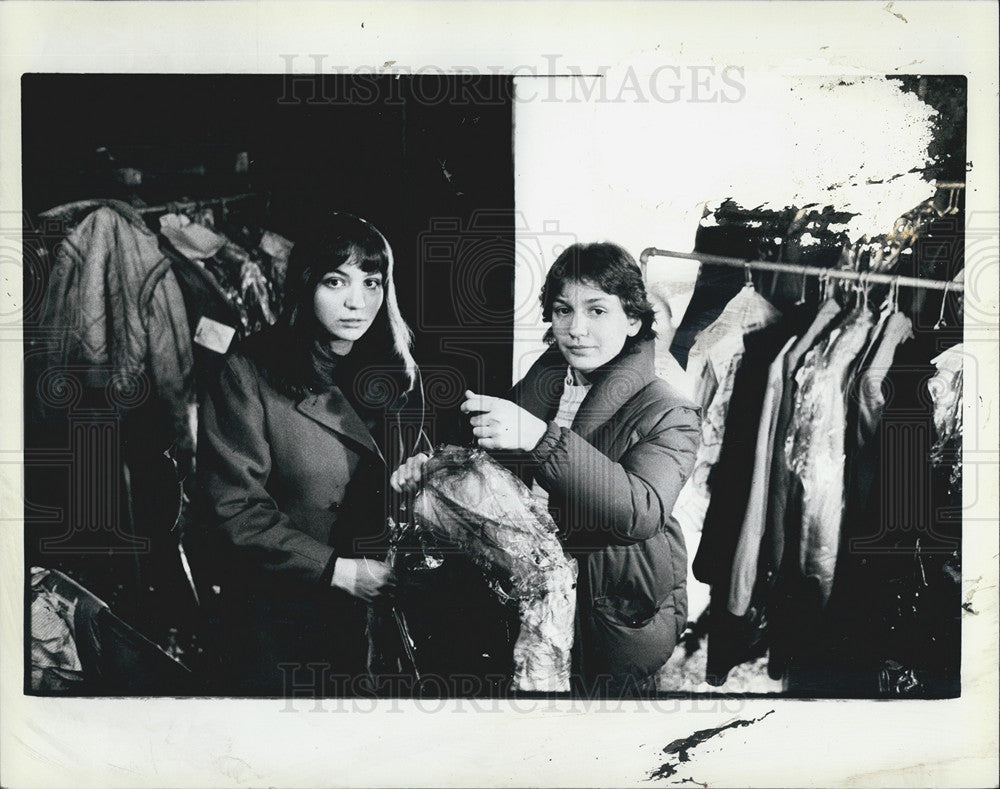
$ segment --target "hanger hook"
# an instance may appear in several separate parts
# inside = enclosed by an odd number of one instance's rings
[[[949,197],[948,214],[951,215],[958,213],[959,193],[958,187],[954,187],[950,190]]]
[[[799,299],[795,302],[797,306],[806,303],[806,296],[807,274],[806,270],[803,268],[801,277],[802,277],[801,291]]]
[[[894,313],[898,311],[898,301],[899,279],[899,274],[893,278],[889,288],[888,301],[890,312]]]
[[[938,320],[933,328],[936,330],[941,328],[945,325],[944,320],[945,309],[947,300],[947,296],[951,285],[951,280],[947,280],[944,287]]]
[[[745,261],[744,265],[745,277],[745,286],[752,289],[754,287],[750,264],[749,261]]]

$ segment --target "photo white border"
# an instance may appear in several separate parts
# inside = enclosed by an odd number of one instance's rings
[[[129,700],[48,699],[22,696],[23,578],[21,427],[21,350],[17,313],[21,288],[17,232],[20,227],[20,76],[26,72],[139,73],[284,73],[288,54],[303,73],[315,72],[310,55],[324,55],[323,69],[510,71],[534,67],[545,74],[547,53],[585,72],[653,55],[670,64],[721,63],[822,74],[966,74],[969,79],[967,215],[979,246],[967,245],[967,314],[997,315],[998,190],[997,5],[991,2],[878,2],[725,3],[242,3],[238,2],[0,3],[0,220],[2,419],[0,437],[0,682],[0,782],[4,787],[319,786],[638,786],[667,758],[661,747],[692,732],[775,713],[748,727],[733,728],[696,749],[667,784],[688,779],[712,786],[996,786],[997,777],[997,555],[997,326],[966,326],[966,350],[977,362],[979,392],[966,391],[966,404],[983,433],[965,441],[965,489],[968,502],[963,563],[965,601],[974,612],[963,616],[962,697],[947,701],[800,701],[747,698],[672,700],[612,705],[602,713],[573,701],[469,702],[297,702],[291,712],[279,701],[139,699]]]

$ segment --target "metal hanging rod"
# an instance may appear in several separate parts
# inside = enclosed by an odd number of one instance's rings
[[[248,199],[262,197],[269,200],[269,194],[264,192],[249,192],[236,195],[201,199],[183,199],[159,205],[136,207],[126,203],[129,207],[140,215],[145,216],[151,214],[167,212],[173,209],[184,210],[214,205],[220,205],[224,208],[230,203]],[[52,218],[55,214],[89,207],[98,208],[102,203],[101,199],[89,199],[61,205],[38,213],[39,218],[46,219]]]
[[[264,196],[261,192],[249,192],[236,195],[212,198],[172,201],[163,205],[149,206],[136,209],[143,215],[174,210],[184,210],[193,209],[214,205],[221,205],[224,209],[228,203]]]
[[[658,256],[692,260],[702,263],[747,269],[771,271],[835,279],[864,281],[865,284],[895,284],[899,286],[958,292],[964,292],[964,283],[897,275],[888,273],[862,272],[755,260],[750,260],[700,253],[686,253],[649,247],[643,250],[639,257],[644,279],[649,258]]]

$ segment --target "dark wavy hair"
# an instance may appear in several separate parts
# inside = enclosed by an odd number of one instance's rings
[[[382,233],[368,221],[348,213],[331,213],[321,225],[298,236],[290,256],[281,317],[268,344],[268,352],[257,355],[266,378],[279,390],[294,398],[332,386],[332,372],[338,366],[388,373],[398,381],[398,394],[412,391],[419,373],[411,351],[413,335],[399,311],[393,276],[394,262],[391,248]],[[382,273],[384,301],[370,328],[354,345],[347,357],[335,357],[329,349],[327,334],[315,314],[314,294],[323,277],[349,260],[367,273]]]
[[[641,322],[641,327],[635,336],[627,337],[623,351],[634,352],[641,342],[654,339],[656,335],[653,325],[655,318],[655,311],[648,298],[640,269],[633,257],[623,247],[607,242],[586,244],[574,244],[565,249],[557,258],[548,271],[540,296],[543,321],[551,323],[554,300],[560,296],[566,281],[574,281],[594,287],[619,298],[626,315]],[[543,338],[550,344],[555,341],[551,326]]]

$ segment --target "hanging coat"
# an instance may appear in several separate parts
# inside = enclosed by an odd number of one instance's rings
[[[182,292],[156,239],[135,213],[114,205],[99,207],[83,219],[58,247],[40,318],[42,326],[51,332],[43,375],[77,375],[85,388],[109,388],[109,400],[127,408],[142,403],[151,388],[166,408],[169,434],[178,450],[194,450],[188,410],[194,401],[192,348]],[[42,384],[43,400],[50,387]]]

